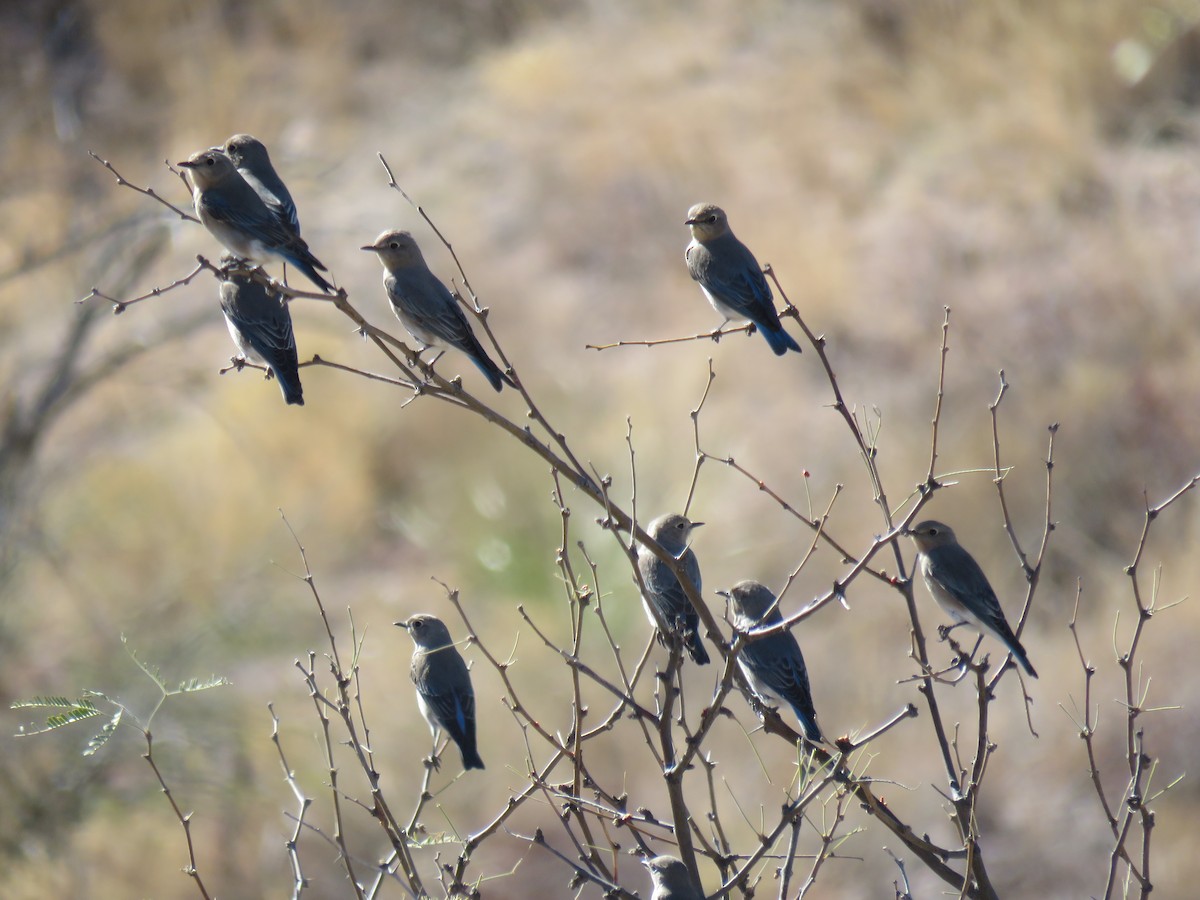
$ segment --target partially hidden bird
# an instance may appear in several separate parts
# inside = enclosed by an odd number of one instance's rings
[[[279,384],[286,403],[290,405],[304,405],[303,392],[298,369],[298,356],[290,311],[282,296],[267,289],[263,284],[246,274],[237,271],[237,259],[226,253],[221,260],[223,274],[219,290],[220,305],[233,341],[245,359],[266,365]]]
[[[703,895],[697,890],[685,865],[680,859],[669,855],[661,855],[656,857],[642,859],[643,864],[648,870],[652,879],[652,889],[651,900],[703,900]]]
[[[709,663],[710,659],[699,635],[699,615],[688,598],[678,579],[667,564],[654,555],[645,545],[639,545],[637,552],[638,569],[644,588],[642,597],[650,623],[658,628],[652,607],[673,635],[681,639],[691,658],[698,666]],[[701,589],[701,575],[696,555],[689,545],[692,531],[705,523],[691,521],[682,514],[666,514],[655,519],[644,529],[651,537],[680,562],[698,594]],[[659,633],[660,639],[666,641],[667,637]]]
[[[805,735],[811,741],[821,740],[807,669],[798,643],[791,631],[786,631],[748,640],[738,656],[738,663],[750,686],[761,699],[771,705],[788,704],[802,725]],[[717,591],[730,601],[737,631],[750,632],[776,624],[783,620],[776,598],[771,590],[757,581],[743,580],[734,585],[728,592]]]
[[[226,141],[222,148],[234,164],[238,171],[280,221],[298,234],[301,230],[296,205],[289,191],[272,164],[268,151],[264,144],[252,135],[241,133],[232,136]]]

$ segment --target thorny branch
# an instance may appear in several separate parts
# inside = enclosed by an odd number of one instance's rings
[[[894,814],[849,757],[918,713],[912,704],[867,734],[835,741],[836,753],[808,743],[773,710],[751,695],[738,661],[745,635],[726,641],[719,622],[677,561],[637,524],[637,482],[629,433],[633,494],[628,511],[609,494],[610,483],[581,462],[567,439],[539,408],[493,334],[487,309],[480,303],[455,250],[429,216],[400,187],[383,155],[378,154],[391,186],[411,204],[449,250],[471,302],[458,298],[482,329],[517,386],[530,425],[519,425],[466,390],[459,379],[446,380],[405,343],[365,320],[343,289],[330,296],[293,290],[255,269],[251,274],[287,298],[332,303],[401,375],[396,379],[314,356],[310,363],[393,384],[412,395],[440,400],[483,419],[532,451],[550,470],[562,531],[554,559],[563,581],[568,640],[560,642],[522,606],[520,619],[567,668],[572,703],[561,730],[553,726],[554,711],[533,711],[512,671],[514,660],[495,655],[481,639],[455,589],[445,588],[474,645],[504,682],[504,700],[527,742],[527,766],[504,806],[481,830],[461,840],[454,864],[437,863],[437,879],[450,896],[478,896],[467,875],[473,854],[484,841],[508,832],[509,817],[538,797],[553,805],[574,857],[553,848],[541,830],[525,840],[558,856],[574,873],[573,887],[589,881],[610,896],[633,896],[619,884],[620,829],[631,834],[640,854],[658,852],[654,845],[670,838],[697,883],[704,856],[720,869],[723,883],[713,897],[752,891],[766,861],[786,837],[780,898],[787,896],[807,811],[816,802],[833,803],[833,823],[815,830],[819,845],[799,895],[809,891],[826,861],[834,859],[839,827],[851,798],[893,834],[931,872],[965,897],[995,897],[984,863],[976,809],[993,747],[989,727],[989,704],[1010,660],[992,670],[986,660],[972,661],[951,641],[974,683],[979,703],[972,762],[957,762],[958,732],[949,738],[935,692],[946,684],[932,666],[897,537],[941,486],[936,470],[939,431],[946,388],[950,309],[944,311],[928,468],[910,509],[902,513],[890,503],[878,464],[879,446],[843,396],[824,338],[813,333],[767,267],[786,308],[781,315],[795,319],[813,347],[833,396],[832,406],[850,433],[884,523],[884,532],[856,553],[835,535],[833,510],[841,485],[817,514],[805,487],[806,511],[731,457],[711,454],[701,446],[700,416],[717,378],[711,359],[702,399],[692,411],[696,456],[686,507],[698,496],[702,463],[712,459],[751,483],[813,534],[788,580],[789,586],[819,546],[833,549],[845,568],[830,589],[764,634],[790,629],[836,600],[846,606],[846,590],[863,572],[895,588],[903,598],[911,621],[911,651],[936,745],[944,760],[961,848],[940,848]],[[677,576],[721,662],[708,705],[692,712],[679,642],[668,642],[668,661],[646,685],[653,643],[631,669],[604,614],[598,567],[579,541],[580,567],[573,557],[569,530],[572,510],[564,484],[602,511],[601,525],[616,538],[637,579],[637,548],[656,556]],[[332,840],[356,896],[374,896],[380,882],[364,892],[349,849],[337,748],[344,746],[371,786],[371,802],[349,804],[369,811],[386,833],[393,852],[384,868],[397,863],[407,894],[428,897],[413,849],[433,770],[425,769],[417,804],[407,825],[399,825],[381,787],[361,701],[356,638],[354,662],[345,666],[302,546],[296,537],[308,585],[324,626],[332,688],[323,688],[314,652],[298,664],[321,725],[334,827]],[[714,761],[704,743],[730,713],[725,704],[734,684],[749,695],[765,734],[790,742],[797,750],[797,787],[750,853],[735,853],[715,795]],[[1144,806],[1150,772],[1141,729],[1134,726],[1145,700],[1132,663],[1144,625],[1157,607],[1143,598],[1136,572],[1154,517],[1198,482],[1194,480],[1166,502],[1147,511],[1145,530],[1130,572],[1139,619],[1126,654],[1118,660],[1126,674],[1130,790],[1120,805],[1109,801],[1094,762],[1090,667],[1085,666],[1085,739],[1097,792],[1115,838],[1108,889],[1112,890],[1119,860],[1149,893],[1149,839],[1154,817]],[[589,744],[614,732],[628,716],[637,721],[650,760],[660,768],[671,816],[663,821],[645,806],[629,811],[630,797],[591,771]],[[1040,546],[1031,562],[1017,539],[1005,495],[997,411],[1008,387],[1001,371],[1001,389],[991,408],[995,479],[1005,526],[1030,585],[1016,630],[1019,635],[1029,613],[1050,536],[1054,426],[1047,456],[1045,520]],[[295,847],[309,804],[283,758],[276,717],[273,739],[299,807],[289,850],[296,897],[306,883]],[[222,272],[201,257],[190,274],[126,301],[94,290],[83,300],[104,299],[118,311],[190,284],[201,271]],[[701,828],[685,782],[698,765],[704,774],[711,833]],[[613,674],[586,658],[585,634],[592,614],[600,623]],[[585,685],[611,698],[610,710],[595,726],[585,728]],[[753,329],[751,325],[687,337],[587,346],[592,349],[713,339]],[[152,190],[131,185],[106,161],[92,154],[122,184],[193,220]],[[1144,851],[1136,863],[1126,848],[1132,822],[1140,823]],[[871,560],[890,544],[898,575],[890,576]],[[896,895],[909,893],[907,871],[897,857],[903,883]],[[557,767],[569,765],[567,781],[550,781]],[[948,863],[962,859],[963,873]]]

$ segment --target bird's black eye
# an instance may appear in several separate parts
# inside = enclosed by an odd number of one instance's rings
[[[216,160],[215,157],[210,156],[205,158],[205,164],[209,166],[215,165]]]
[[[710,224],[714,224],[717,222],[718,218],[716,215],[710,215],[706,221]]]
[[[389,245],[390,249],[398,249],[400,244],[396,241],[392,241]]]
[[[412,623],[411,627],[416,630],[420,630],[423,626],[423,622],[421,620],[417,620]]]

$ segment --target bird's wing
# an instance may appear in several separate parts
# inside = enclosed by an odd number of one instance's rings
[[[927,569],[929,577],[960,603],[967,607],[972,614],[988,623],[1001,622],[1006,629],[1002,608],[996,595],[982,570],[974,558],[960,548],[938,548],[942,550],[952,549],[958,551],[953,557],[935,551],[927,555],[929,562]]]
[[[263,298],[266,305],[241,303],[236,305],[227,301],[227,296],[239,288],[233,285],[223,284],[221,289],[222,307],[225,314],[259,355],[269,361],[275,361],[284,350],[294,352],[296,347],[292,322],[286,310],[270,297]],[[241,290],[253,290],[255,286],[243,286]]]
[[[774,308],[771,291],[764,275],[754,258],[744,246],[740,244],[729,249],[733,264],[714,265],[715,256],[705,248],[689,249],[688,255],[689,268],[693,278],[698,281],[724,304],[754,321],[766,317],[770,321]]]
[[[479,346],[465,315],[449,290],[427,269],[412,268],[390,273],[388,289],[401,299],[405,314],[418,329],[430,333],[445,343],[470,352]],[[417,297],[420,302],[412,302]]]
[[[297,210],[294,201],[283,182],[279,178],[269,179],[271,183],[265,182],[248,169],[240,168],[238,170],[272,212],[288,227],[299,234],[300,230]]]
[[[457,743],[461,743],[474,729],[474,694],[458,690],[435,694],[423,691],[421,695],[443,729],[445,729]]]
[[[678,579],[664,564],[646,551],[641,551],[650,556],[651,562],[643,568],[643,577],[647,590],[655,604],[669,624],[673,624],[675,619],[682,619],[685,627],[690,630],[694,630],[699,622],[698,614],[692,606]],[[700,574],[693,555],[683,561],[686,569],[697,589],[700,590]]]
[[[278,218],[262,201],[249,185],[245,183],[248,195],[241,192],[207,191],[201,195],[200,204],[205,212],[215,220],[252,236],[266,246],[282,247],[294,242],[302,242],[298,235],[289,231]]]
[[[413,681],[422,698],[433,713],[438,723],[458,742],[474,730],[474,694],[468,678],[453,680],[459,682],[447,688],[434,685],[430,677],[431,667],[414,665],[411,671]],[[454,662],[462,669],[462,675],[468,675],[465,664],[459,656]]]
[[[802,699],[811,708],[811,691],[806,667],[798,645],[790,634],[778,634],[769,636],[748,644],[742,658],[758,678],[765,682],[781,696],[794,704]]]

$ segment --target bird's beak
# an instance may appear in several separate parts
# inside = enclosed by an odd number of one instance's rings
[[[183,161],[176,163],[177,166],[185,168],[193,168],[197,166],[197,164],[190,161]]]
[[[400,627],[408,631],[408,626],[407,622],[403,621],[393,622],[394,626]]]
[[[692,522],[691,525],[693,529],[699,527],[703,526],[705,523],[701,521],[702,522]]]
[[[359,248],[364,251],[375,251],[377,248],[373,245],[367,245]]]
[[[699,220],[691,218],[685,220],[684,224],[689,226],[693,225],[698,224]]]
[[[724,590],[717,590],[714,592],[718,595],[724,597],[728,602],[731,598],[731,592]]]

